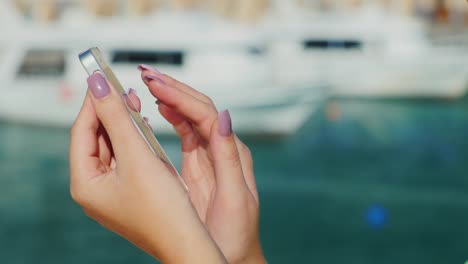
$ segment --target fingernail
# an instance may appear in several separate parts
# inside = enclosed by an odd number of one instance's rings
[[[151,131],[153,131],[153,129],[151,125],[149,123],[149,118],[147,117],[143,117],[143,119],[146,124]]]
[[[146,75],[145,77],[144,75],[144,80],[147,82],[155,81],[158,84],[163,85],[167,84],[164,81],[155,76],[151,75]]]
[[[87,80],[88,86],[91,91],[93,95],[96,99],[101,99],[105,97],[110,94],[110,88],[106,80],[101,74],[96,72],[87,78]]]
[[[162,73],[159,70],[154,67],[144,64],[140,64],[139,66],[138,64],[138,70],[142,71],[147,70],[157,73]]]
[[[226,110],[224,111],[219,113],[218,116],[218,131],[220,135],[226,137],[231,136],[232,132],[232,123],[230,114],[228,110]]]
[[[128,94],[132,94],[137,95],[137,91],[135,89],[131,88],[130,87],[127,93]]]

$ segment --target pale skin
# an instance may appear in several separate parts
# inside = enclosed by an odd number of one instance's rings
[[[265,263],[258,235],[259,203],[254,177],[252,157],[249,150],[233,133],[226,134],[226,122],[209,98],[192,88],[168,76],[146,68],[142,68],[142,78],[155,98],[160,102],[158,108],[162,116],[173,125],[181,140],[182,158],[182,176],[190,189],[188,193],[158,158],[153,155],[130,120],[120,96],[112,89],[109,95],[99,99],[89,92],[72,130],[70,151],[71,191],[73,197],[89,216],[107,228],[119,234],[164,263]],[[140,107],[138,97],[132,92],[129,96]]]

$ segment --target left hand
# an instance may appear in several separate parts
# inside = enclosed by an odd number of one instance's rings
[[[119,234],[164,263],[225,263],[224,257],[200,220],[187,194],[169,169],[152,153],[134,125],[128,113],[127,108],[120,95],[109,84],[101,74],[95,73],[88,78],[89,89],[81,110],[71,131],[70,154],[70,189],[73,199],[81,205],[87,215],[115,233]]]
[[[149,67],[139,67],[142,71],[142,78],[154,97],[159,100],[159,111],[164,118],[173,125],[181,140],[182,158],[182,169],[181,174],[190,189],[190,198],[201,220],[230,263],[265,263],[259,239],[259,200],[254,175],[252,156],[247,146],[239,140],[232,130],[230,113],[226,111],[219,113],[211,99],[187,85],[180,82]]]

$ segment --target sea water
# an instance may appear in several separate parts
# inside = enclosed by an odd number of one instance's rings
[[[379,264],[386,263],[464,263],[468,258],[468,103],[463,99],[455,102],[386,100],[380,101],[340,100],[328,103],[308,121],[300,131],[286,138],[243,138],[253,152],[261,203],[261,236],[264,250],[269,263]],[[152,259],[121,238],[111,233],[86,217],[80,208],[70,199],[68,161],[69,130],[35,127],[18,124],[0,123],[0,263],[41,263],[54,264],[113,263],[155,263]],[[174,137],[160,140],[171,157],[178,165],[178,140]]]

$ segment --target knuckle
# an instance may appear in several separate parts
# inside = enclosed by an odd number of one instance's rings
[[[120,97],[119,95],[111,93],[111,94],[99,100],[98,102],[96,111],[101,110],[118,110],[123,107],[124,107],[124,102]]]
[[[226,207],[230,212],[230,214],[238,215],[239,214],[244,214],[248,212],[256,211],[256,203],[252,202],[252,201],[249,196],[251,195],[248,192],[240,190],[242,191],[238,192],[235,199],[226,199]]]
[[[239,150],[239,154],[246,159],[250,160],[254,159],[252,157],[252,153],[249,147],[243,143],[243,142],[236,138],[236,142]]]
[[[118,98],[119,97],[113,98],[110,97],[103,100],[101,107],[96,108],[97,113],[103,123],[108,123],[112,122],[116,118],[124,116],[127,114],[127,109],[123,101]]]
[[[176,83],[178,81],[176,80],[170,76],[166,74],[162,74],[161,77],[166,80],[163,81],[166,81],[170,83],[172,85]]]
[[[252,170],[254,166],[252,153],[249,147],[239,140],[237,140],[239,154],[242,160],[243,164],[247,169]]]
[[[217,118],[217,111],[213,106],[209,105],[208,109],[206,111],[202,116],[201,114],[199,121],[196,123],[203,124],[209,124],[210,126],[214,125],[214,122]]]
[[[78,204],[82,206],[86,205],[87,203],[87,197],[84,191],[79,187],[75,184],[72,184],[70,188],[70,194],[72,199]]]
[[[214,101],[208,96],[203,94],[201,96],[207,103],[208,104],[214,107],[215,105]]]
[[[240,160],[239,153],[234,149],[236,148],[229,148],[229,150],[225,152],[224,157],[232,163],[232,165],[236,166],[241,166],[241,162]]]
[[[108,99],[112,99],[108,101],[108,110],[110,110],[110,113],[114,114],[120,114],[127,111],[124,103],[117,95],[115,98],[110,98]]]
[[[247,158],[252,159],[252,153],[249,147],[244,144],[245,143],[240,142],[239,147],[240,150],[239,151],[241,154],[242,155],[246,157]]]
[[[176,79],[169,75],[165,74],[164,74],[161,76],[163,81],[165,81],[167,85],[176,87],[177,86],[182,84],[184,83],[182,83]]]

